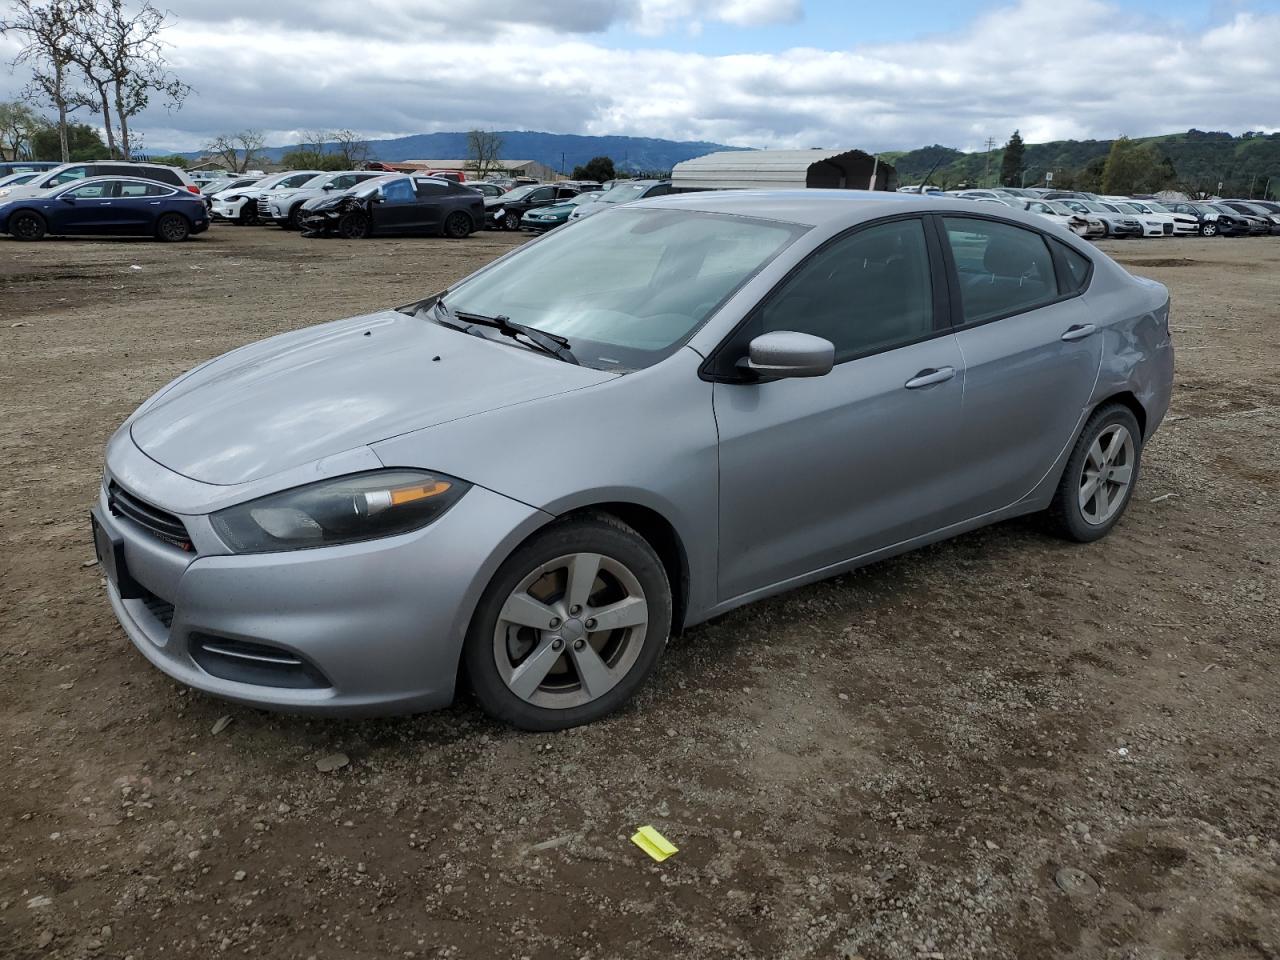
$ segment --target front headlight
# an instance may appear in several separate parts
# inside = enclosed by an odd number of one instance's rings
[[[237,195],[231,196],[222,196],[215,198],[221,202],[226,203],[236,203],[245,199],[243,196]]]
[[[218,511],[211,516],[212,525],[221,539],[237,554],[275,552],[344,544],[400,534],[416,530],[436,520],[464,495],[471,485],[444,475],[420,470],[392,469],[332,479],[282,492]]]

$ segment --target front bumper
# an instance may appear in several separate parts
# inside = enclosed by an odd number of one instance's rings
[[[520,226],[522,230],[527,230],[537,232],[544,232],[564,224],[568,219],[537,219],[527,215],[521,219]]]
[[[240,219],[245,204],[256,203],[252,200],[245,200],[238,203],[230,203],[215,200],[212,204],[210,211],[213,220],[220,220],[235,221]]]
[[[429,527],[404,535],[355,544],[271,554],[239,555],[191,554],[162,541],[132,519],[111,513],[104,481],[97,512],[108,535],[121,538],[127,573],[142,589],[140,598],[123,599],[114,584],[106,586],[112,608],[133,644],[150,663],[174,679],[215,696],[259,707],[299,712],[363,715],[415,712],[444,706],[452,700],[463,639],[478,597],[500,563],[521,540],[550,517],[534,509],[482,488],[472,488],[453,508]],[[311,682],[297,685],[298,673],[247,681],[239,660],[217,659],[210,651],[228,649],[301,662]],[[125,451],[132,495],[149,499],[137,482],[143,454]],[[209,544],[207,517],[180,515],[198,543]],[[152,462],[157,490],[177,476]]]
[[[1110,237],[1141,237],[1144,233],[1142,226],[1138,225],[1128,225],[1112,223],[1108,225],[1108,229]]]

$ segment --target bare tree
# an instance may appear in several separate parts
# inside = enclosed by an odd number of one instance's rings
[[[68,162],[70,153],[67,132],[67,116],[78,104],[71,90],[70,70],[80,8],[80,0],[12,0],[9,16],[0,21],[0,33],[16,33],[23,36],[26,43],[13,61],[14,65],[23,64],[32,68],[32,78],[28,98],[47,101],[56,109],[62,162]]]
[[[191,90],[190,86],[177,79],[168,69],[163,54],[162,32],[170,25],[166,14],[145,0],[135,14],[125,9],[124,0],[83,0],[86,9],[78,21],[76,44],[91,67],[85,70],[87,75],[104,76],[109,87],[118,133],[119,152],[127,159],[131,154],[129,120],[148,106],[153,95],[160,95],[168,108],[179,108]],[[110,140],[111,119],[105,99],[102,108]]]
[[[467,169],[475,173],[478,178],[483,178],[497,167],[503,144],[502,139],[497,133],[475,129],[467,134],[468,150]]]
[[[231,172],[245,172],[250,168],[258,152],[262,150],[265,144],[265,137],[260,130],[244,130],[234,134],[221,134],[213,138],[205,147],[207,152],[224,160]]]
[[[361,138],[353,131],[346,129],[330,132],[327,136],[334,148],[333,152],[341,158],[345,169],[355,169],[367,161],[369,154],[369,146],[367,141]]]

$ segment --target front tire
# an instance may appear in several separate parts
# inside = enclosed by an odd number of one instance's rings
[[[344,239],[350,240],[365,239],[370,235],[371,222],[367,213],[362,210],[352,210],[340,217],[336,229],[337,234]]]
[[[1202,223],[1199,231],[1201,236],[1206,237],[1212,237],[1217,235],[1217,224],[1210,222]]]
[[[155,235],[158,240],[171,243],[185,241],[190,234],[190,224],[183,215],[176,213],[166,213],[158,219],[155,229]]]
[[[1119,521],[1126,509],[1139,476],[1142,446],[1142,435],[1137,419],[1129,408],[1118,402],[1100,407],[1088,420],[1068,460],[1047,516],[1056,533],[1077,542],[1093,542],[1107,535]]]
[[[33,211],[22,211],[13,215],[8,225],[8,231],[16,240],[29,242],[42,239],[47,231],[47,224],[43,217]]]
[[[520,227],[520,215],[511,211],[505,215],[503,222],[503,228],[508,231],[517,231]]]
[[[281,227],[286,230],[295,230],[299,229],[299,218],[301,213],[302,203],[297,203],[289,211],[287,217],[281,223]]]
[[[246,201],[242,207],[236,222],[242,226],[252,226],[260,223],[257,207],[255,201]]]
[[[607,515],[558,521],[535,534],[504,562],[481,597],[467,634],[463,657],[473,691],[486,713],[499,720],[530,732],[560,730],[597,720],[619,709],[653,672],[667,643],[672,621],[672,595],[666,572],[654,549],[634,529]]]

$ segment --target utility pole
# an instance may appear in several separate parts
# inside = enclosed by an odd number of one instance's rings
[[[990,181],[991,153],[994,147],[995,141],[993,137],[988,137],[986,141],[986,169],[984,175],[984,186],[990,186]]]
[[[560,170],[560,172],[562,179],[565,175],[566,164],[565,161],[565,154],[562,150],[562,160]]]
[[[1251,179],[1249,194],[1249,199],[1252,200],[1253,198],[1254,188],[1256,184],[1257,174],[1255,173]]]

